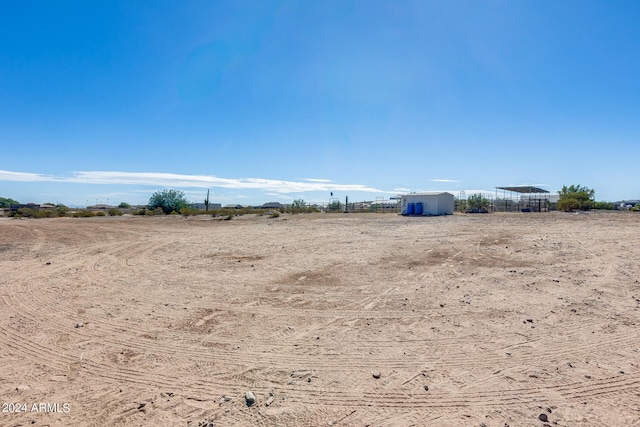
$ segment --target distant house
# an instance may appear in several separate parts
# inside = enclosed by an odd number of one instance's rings
[[[269,202],[264,204],[260,207],[263,209],[279,209],[283,208],[283,205],[281,203],[277,202]]]
[[[640,204],[640,200],[635,199],[637,200],[625,200],[614,202],[614,204],[618,210],[628,210],[634,207],[639,204]]]
[[[49,206],[51,205],[40,205],[36,203],[25,203],[27,204],[19,203],[13,203],[9,205],[9,212],[18,212],[18,209],[30,209],[34,211],[39,211],[41,207],[42,206]]]
[[[229,205],[225,205],[224,208],[229,209],[240,209],[244,208],[244,206],[239,204],[227,204]]]

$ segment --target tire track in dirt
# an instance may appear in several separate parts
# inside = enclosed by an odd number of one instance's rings
[[[273,425],[272,419],[308,420],[310,425],[337,415],[334,408],[344,408],[341,413],[348,414],[355,409],[358,422],[371,414],[372,421],[405,424],[404,420],[418,424],[426,419],[449,419],[463,408],[530,408],[549,400],[552,392],[563,399],[576,401],[599,396],[620,397],[627,401],[638,391],[638,374],[630,368],[626,375],[568,382],[551,377],[538,381],[521,379],[514,384],[499,383],[504,373],[485,375],[474,385],[469,381],[475,375],[462,376],[462,383],[442,388],[435,386],[426,394],[418,381],[397,387],[407,379],[406,372],[420,372],[427,365],[438,372],[446,369],[475,373],[488,371],[493,363],[515,367],[524,364],[534,367],[563,364],[565,359],[580,360],[595,354],[606,354],[609,348],[631,348],[640,338],[627,327],[607,334],[598,333],[593,342],[584,333],[606,326],[601,320],[577,320],[562,325],[563,336],[550,335],[549,325],[535,323],[538,329],[527,333],[524,341],[506,340],[507,347],[487,345],[476,351],[465,350],[464,344],[489,341],[493,332],[477,330],[453,337],[437,336],[421,339],[363,339],[350,341],[348,349],[341,348],[339,338],[333,343],[322,340],[317,346],[309,343],[311,331],[329,330],[338,333],[356,321],[374,318],[395,323],[405,318],[398,331],[407,332],[430,320],[441,323],[448,317],[434,318],[434,309],[413,316],[401,310],[375,310],[377,303],[399,301],[410,293],[389,293],[382,298],[365,291],[363,300],[345,302],[340,306],[348,309],[295,308],[287,312],[277,305],[278,300],[264,301],[265,294],[236,286],[229,280],[218,294],[219,301],[206,300],[198,307],[190,306],[185,318],[194,324],[194,330],[171,331],[158,342],[141,340],[141,335],[158,333],[148,321],[133,326],[120,318],[107,318],[94,311],[90,329],[72,329],[70,334],[74,340],[96,340],[107,345],[126,346],[148,354],[173,357],[178,365],[190,362],[202,364],[217,363],[225,369],[203,371],[214,373],[203,380],[195,380],[195,373],[183,377],[177,372],[158,377],[149,369],[135,365],[121,367],[89,359],[87,375],[100,377],[101,390],[108,390],[124,382],[131,371],[139,371],[132,386],[138,390],[145,390],[144,382],[159,390],[184,377],[186,385],[170,388],[190,396],[211,396],[213,389],[233,393],[241,407],[243,394],[249,386],[262,397],[272,392],[308,409],[297,416],[250,417],[254,425]],[[42,277],[25,274],[12,293],[4,298],[9,306],[50,329],[72,327],[67,316],[75,313],[65,306],[60,310],[50,290],[60,287],[56,278],[44,287]],[[143,255],[127,263],[126,247],[120,252],[109,244],[95,261],[92,279],[99,286],[109,286],[116,270],[127,270],[126,276],[131,276],[137,261],[154,264],[158,260]],[[245,334],[238,340],[230,336],[204,334],[199,329],[217,317],[240,325],[268,320],[277,326],[269,338],[260,333]],[[285,385],[287,375],[294,370],[312,372],[312,382],[304,386],[298,382],[290,386]],[[241,349],[210,347],[199,349],[192,345],[205,336],[213,338],[212,344],[240,344]],[[349,294],[314,283],[317,290],[308,299],[317,298],[326,293],[337,300]],[[376,382],[367,375],[369,366],[383,366],[388,383]],[[45,353],[34,342],[18,349],[33,358]],[[117,418],[102,413],[105,423],[135,421],[127,411]],[[416,352],[404,358],[389,356],[399,346],[409,347]],[[335,372],[346,379],[335,387],[322,379]],[[225,420],[247,423],[247,411],[226,416]],[[324,321],[304,323],[304,327],[297,327],[299,322],[315,315]],[[133,295],[137,299],[152,288],[143,286]],[[112,379],[101,378],[114,368],[119,373]],[[52,361],[63,368],[67,358]],[[363,305],[373,301],[372,310],[362,310]],[[191,413],[200,415],[208,412],[199,408]],[[136,251],[144,250],[144,243],[139,242]],[[41,345],[45,348],[54,353],[55,347]],[[284,329],[287,324],[296,325],[295,329]],[[235,274],[231,270],[225,277],[230,279]],[[114,404],[113,409],[121,408],[123,404]],[[504,354],[505,350],[513,353],[508,357]],[[401,381],[393,375],[404,375]],[[359,329],[366,336],[368,330]]]
[[[104,322],[99,319],[92,319],[92,322],[100,325],[104,342],[158,354],[171,355],[180,354],[210,359],[211,353],[206,349],[196,352],[192,350],[183,351],[181,347],[152,342],[147,344],[141,341],[135,335],[127,340],[118,338],[120,329],[127,329],[141,335],[153,333],[151,330],[131,328],[130,324],[122,323]],[[412,347],[421,346],[428,348],[451,349],[451,353],[445,352],[449,366],[465,366],[475,363],[475,356],[456,356],[457,348],[463,343],[482,336],[476,334],[457,338],[443,339],[388,341],[372,341],[353,342],[361,354],[367,353],[367,348],[392,348],[411,341]],[[31,313],[31,319],[37,322],[45,320],[35,313],[49,312],[55,314],[46,316],[48,323],[56,319],[56,326],[62,330],[69,327],[68,321],[57,314],[54,306],[50,305],[30,286],[31,293],[25,293],[26,300],[18,300],[19,293],[14,293],[9,304],[14,307],[25,307],[25,301],[30,304],[20,314]],[[243,345],[243,353],[249,358],[260,355],[267,360],[285,362],[300,361],[302,356],[290,350],[305,343],[295,342],[291,344],[273,345],[261,345],[259,350]],[[580,353],[598,351],[616,345],[628,346],[636,342],[635,338],[624,334],[611,335],[594,345],[579,345]],[[522,355],[515,356],[515,360],[526,362],[574,355],[576,349],[558,350],[554,349],[548,352],[536,353],[530,356]],[[215,355],[228,361],[237,360],[238,353],[233,351],[224,351],[217,349]],[[415,366],[416,362],[382,361],[396,368]],[[503,355],[485,356],[485,360],[495,362],[505,360]],[[73,330],[74,334],[85,339],[89,338],[96,332],[86,333]],[[217,342],[231,344],[236,342],[219,336]],[[580,331],[574,331],[568,334],[563,337],[568,341]],[[582,323],[579,330],[585,330],[595,326]],[[345,361],[337,361],[331,367],[344,366]],[[365,312],[363,317],[369,318],[372,312]],[[361,356],[362,359],[368,359],[372,356]],[[348,315],[339,319],[349,319]],[[361,360],[356,358],[355,365]],[[353,354],[347,358],[353,360]],[[271,358],[271,354],[278,355]],[[554,346],[542,346],[546,348]]]
[[[585,396],[591,394],[607,394],[623,391],[625,387],[633,386],[637,386],[638,382],[638,379],[630,376],[627,382],[622,382],[620,387],[614,387],[610,386],[602,388],[603,387],[597,387],[589,389],[582,385],[583,389],[578,394]],[[226,381],[224,385],[227,386],[231,384],[247,384],[246,378],[242,376],[242,373],[231,377]],[[473,362],[474,358],[463,358],[459,360],[450,360],[443,366],[452,366],[459,363],[463,366],[466,366]],[[440,402],[440,404],[447,405],[469,405],[474,402],[466,398],[461,400],[445,400],[444,403]],[[39,348],[32,345],[21,348],[37,358],[42,357],[42,351],[34,353],[34,348]],[[382,402],[378,402],[387,407],[402,407],[406,406],[405,403],[399,404],[395,404],[395,399]],[[525,389],[520,392],[521,396],[516,399],[518,401],[522,400],[522,395],[527,396],[531,399],[531,392],[536,390],[534,389]],[[337,404],[340,402],[348,402],[349,400],[347,396],[341,396],[331,401],[331,404]],[[497,395],[494,393],[480,400],[485,404],[499,404],[486,402]],[[506,404],[508,399],[505,399],[501,394],[497,394],[499,403]],[[150,378],[146,377],[142,379],[142,384],[154,383]],[[101,377],[105,377],[103,373],[98,369],[94,369],[94,374]],[[378,361],[385,366],[392,365],[391,361],[382,360]],[[398,399],[406,402],[406,394],[399,394]],[[255,355],[264,354],[264,349],[254,352],[250,352]],[[170,380],[169,382],[162,383],[162,385],[167,386],[176,380]],[[299,364],[304,365],[304,361],[299,360],[299,357],[295,357]],[[248,384],[250,386],[254,386],[259,381],[257,380]],[[509,390],[508,394],[512,396],[515,394],[514,390]],[[61,362],[64,363],[71,363],[71,361],[67,358]],[[325,366],[320,366],[319,369],[322,370],[331,367]],[[54,364],[56,363],[55,358],[51,358],[51,354],[49,354],[50,359],[52,359]],[[323,399],[326,399],[326,392],[323,392]],[[123,380],[123,377],[115,377],[115,379]],[[542,398],[542,397],[534,394],[534,398]],[[608,342],[610,343],[605,343],[605,346],[610,345],[613,341]],[[474,393],[475,398],[482,395]],[[593,346],[589,348],[592,350],[598,348]],[[360,363],[356,361],[355,366],[360,365]],[[106,378],[108,379],[113,377],[107,375]],[[553,355],[558,356],[557,351]],[[534,355],[533,357],[537,359],[538,357]],[[56,367],[60,368],[59,363]],[[385,395],[389,396],[389,392]],[[375,344],[380,346],[380,343]],[[176,350],[173,348],[169,350]],[[572,390],[569,388],[568,392]],[[219,357],[220,353],[216,356]],[[3,330],[6,334],[6,330]],[[390,343],[392,346],[394,343]]]
[[[36,343],[6,327],[0,326],[0,336],[4,345],[32,358],[36,361],[57,370],[62,373],[69,372],[70,368],[79,365],[82,369],[82,374],[87,375],[112,385],[127,384],[145,388],[151,386],[160,390],[176,390],[186,395],[195,394],[203,396],[211,395],[211,387],[217,387],[223,389],[230,384],[218,382],[211,378],[205,383],[195,382],[185,385],[179,378],[167,375],[141,372],[137,369],[131,369],[120,366],[108,365],[95,362],[87,358],[82,359],[78,357],[47,348]]]
[[[633,338],[616,339],[612,336],[596,346],[581,346],[582,350],[594,351],[615,344],[628,344],[633,342]],[[39,296],[33,291],[26,300],[31,303],[37,303],[26,311],[35,312],[43,310],[43,303],[39,301]],[[464,365],[470,361],[467,357],[457,358],[449,358],[449,363]],[[424,345],[428,347],[435,346],[442,348],[443,344],[442,340],[425,340]],[[106,329],[111,328],[111,333],[118,333],[118,328],[129,327],[129,325],[114,325],[110,323],[105,323]],[[447,345],[454,348],[458,345],[458,341],[463,342],[468,340],[468,337],[462,337],[458,340],[455,340]],[[574,350],[561,352],[554,350],[553,357],[557,357],[564,354],[571,355]],[[166,354],[175,354],[178,349],[172,345],[166,348]],[[135,347],[134,343],[119,340],[112,343]],[[155,344],[148,344],[147,349],[162,350]],[[23,305],[14,299],[10,305],[17,307]],[[371,346],[380,347],[384,347],[384,342],[376,342]],[[398,345],[397,341],[389,341],[388,347],[392,347]],[[227,355],[232,359],[237,355],[227,351]],[[140,334],[148,333],[151,331],[145,330],[136,330]],[[537,354],[533,358],[539,359],[540,357],[544,358],[544,354]],[[219,357],[225,354],[218,351],[217,356]],[[369,316],[371,313],[364,313],[364,317]],[[66,326],[59,322],[58,327]],[[284,345],[281,347],[290,348],[290,345]],[[413,340],[414,345],[419,340]],[[251,351],[247,354],[252,354],[255,352]],[[16,296],[20,294],[15,293]],[[204,352],[202,354],[209,354]]]

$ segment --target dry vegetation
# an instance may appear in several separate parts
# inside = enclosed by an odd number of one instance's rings
[[[586,214],[504,214],[411,218],[390,214],[321,214],[235,217],[231,222],[203,216],[68,218],[29,220],[0,219],[0,394],[4,403],[68,403],[69,411],[49,413],[0,413],[0,426],[132,425],[215,426],[243,425],[444,426],[631,426],[640,424],[640,214],[605,212]],[[251,390],[258,401],[248,408],[244,397]]]

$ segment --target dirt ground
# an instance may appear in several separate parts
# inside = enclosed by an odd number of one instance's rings
[[[111,217],[23,220],[0,218],[0,425],[5,426],[411,426],[640,426],[640,214],[620,212],[576,214],[554,213],[499,214],[412,218],[389,214],[318,214],[236,217],[231,222],[207,217]],[[251,390],[257,399],[249,408],[244,395]]]

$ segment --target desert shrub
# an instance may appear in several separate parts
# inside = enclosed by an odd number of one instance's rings
[[[201,214],[201,211],[198,209],[191,208],[187,207],[184,207],[180,209],[179,213],[184,216],[193,216]]]
[[[72,215],[74,217],[91,217],[95,216],[95,213],[93,211],[84,209],[86,210],[81,210],[73,212]]]
[[[107,213],[108,213],[109,216],[119,216],[123,215],[123,213],[120,209],[116,208],[109,208]]]
[[[67,215],[69,211],[69,208],[66,206],[62,204],[60,204],[56,206],[56,215],[59,217],[63,217]]]
[[[465,212],[467,208],[467,201],[456,197],[454,199],[454,210],[458,212]]]
[[[58,216],[56,211],[54,210],[39,210],[34,212],[33,217],[36,218],[53,218]]]
[[[479,194],[473,194],[469,196],[466,202],[467,207],[466,212],[471,213],[487,213],[490,205],[489,199],[482,194],[478,193]]]
[[[271,212],[270,217],[271,218],[276,218],[280,217],[280,212],[276,210],[275,210]]]
[[[144,214],[147,216],[154,216],[155,214],[156,213],[152,210],[146,209]]]
[[[224,219],[225,220],[230,220],[234,217],[233,216],[232,214],[228,214]]]
[[[106,212],[102,211],[99,211],[95,213],[95,216],[105,216],[107,215]]]
[[[306,208],[307,206],[306,202],[302,199],[295,199],[291,205],[290,210],[292,214],[303,212],[306,212]]]
[[[33,209],[29,208],[18,208],[15,216],[18,217],[24,217],[29,218],[34,216],[35,212]]]
[[[598,202],[593,202],[592,208],[594,209],[607,210],[612,210],[616,209],[614,203],[610,202],[596,201]]]
[[[135,215],[146,215],[147,210],[144,208],[140,209],[138,209],[133,211],[132,214]]]
[[[255,213],[255,211],[253,207],[249,206],[236,210],[236,215],[238,216]]]
[[[7,213],[9,217],[24,218],[54,218],[60,216],[64,216],[64,214],[60,214],[57,209],[48,209],[38,210],[30,208],[20,208],[15,211]]]

